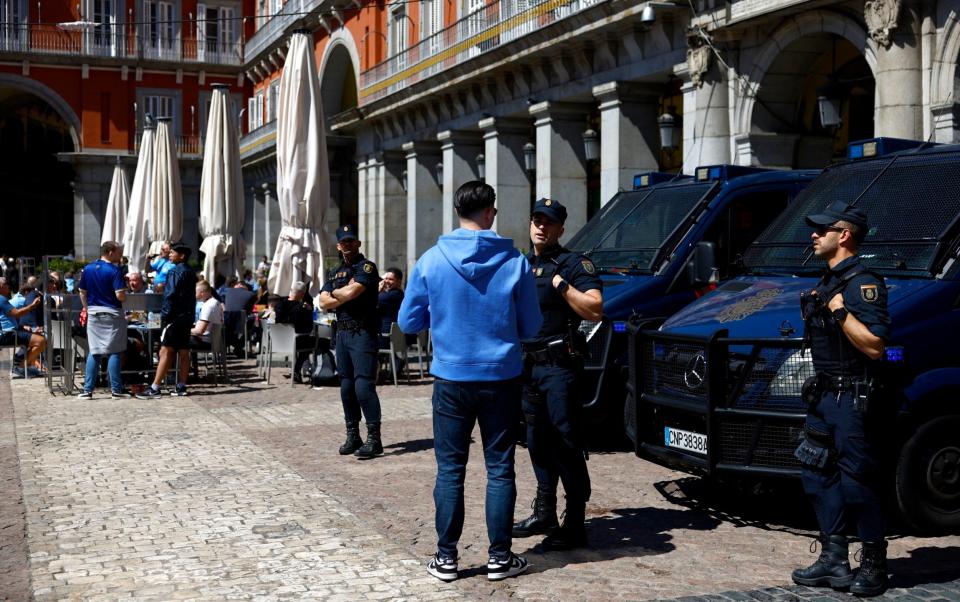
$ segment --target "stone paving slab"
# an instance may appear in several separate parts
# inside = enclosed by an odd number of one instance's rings
[[[421,570],[421,561],[362,522],[348,507],[307,481],[188,398],[168,398],[152,404],[131,400],[95,399],[92,403],[47,395],[40,382],[16,382],[14,399],[29,539],[33,595],[37,599],[123,600],[320,598],[334,600],[457,597],[455,588],[438,583]]]
[[[532,565],[531,574],[491,585],[481,568],[486,561],[482,453],[474,447],[466,484],[466,525],[461,544],[461,580],[443,584],[425,574],[425,562],[434,549],[432,485],[435,473],[430,416],[430,386],[379,387],[384,409],[385,456],[367,463],[335,454],[343,435],[338,389],[313,390],[278,379],[272,388],[258,382],[248,364],[232,364],[231,383],[222,387],[193,386],[189,398],[168,398],[158,403],[102,399],[86,402],[48,395],[39,382],[13,382],[17,442],[28,528],[32,591],[37,599],[379,599],[412,599],[643,600],[653,599],[750,600],[851,599],[847,594],[791,586],[789,570],[811,561],[812,511],[797,492],[756,498],[715,492],[701,481],[639,460],[628,452],[593,453],[589,464],[595,491],[587,510],[591,548],[565,553],[541,554],[535,538],[514,541],[514,551],[526,554]],[[891,567],[901,588],[887,593],[888,599],[960,599],[960,537],[921,538],[897,535],[891,542]],[[525,450],[517,449],[518,518],[526,515],[535,484]],[[0,531],[0,544],[7,545],[8,535]]]

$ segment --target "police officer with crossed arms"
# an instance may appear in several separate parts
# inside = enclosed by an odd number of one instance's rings
[[[862,265],[857,252],[868,231],[867,214],[860,208],[836,201],[819,214],[811,215],[805,219],[812,229],[813,253],[827,262],[828,269],[814,290],[801,297],[806,336],[817,375],[805,382],[803,395],[809,406],[805,427],[805,437],[795,453],[803,465],[802,483],[814,506],[820,528],[821,555],[811,566],[793,571],[793,581],[800,585],[846,588],[858,596],[875,596],[884,592],[887,585],[886,546],[881,508],[878,419],[881,365],[890,328],[885,281]],[[863,543],[861,564],[855,575],[849,564],[847,530],[855,528]]]
[[[336,363],[340,378],[341,398],[346,422],[346,440],[338,450],[340,455],[352,455],[361,459],[371,459],[383,454],[381,435],[381,405],[375,388],[378,366],[378,344],[380,320],[377,310],[379,277],[376,265],[360,254],[360,242],[354,225],[344,225],[337,229],[337,247],[343,260],[328,276],[319,296],[320,307],[326,311],[336,310]],[[367,441],[361,439],[359,426],[362,415],[367,425]]]
[[[586,545],[587,539],[584,523],[585,507],[592,491],[580,434],[581,401],[575,393],[576,381],[582,368],[585,343],[577,328],[582,320],[599,321],[602,317],[602,283],[591,260],[585,256],[568,250],[559,244],[567,212],[563,204],[551,199],[540,199],[535,205],[531,218],[530,233],[533,248],[527,256],[534,272],[543,324],[536,336],[523,342],[525,384],[522,405],[527,427],[527,444],[537,482],[537,491],[532,515],[513,525],[513,537],[527,537],[538,534],[547,534],[542,546],[547,550],[565,550]],[[563,525],[559,527],[556,513],[558,481],[562,481],[566,497],[566,508]]]

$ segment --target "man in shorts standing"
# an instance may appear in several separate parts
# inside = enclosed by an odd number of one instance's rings
[[[161,312],[161,329],[159,362],[153,384],[142,393],[136,396],[140,399],[155,399],[163,396],[160,388],[169,370],[179,355],[179,372],[174,395],[186,396],[186,382],[189,371],[189,357],[191,330],[193,326],[196,302],[195,293],[197,281],[196,275],[186,264],[191,252],[190,248],[182,242],[172,245],[168,258],[174,265],[166,275]]]

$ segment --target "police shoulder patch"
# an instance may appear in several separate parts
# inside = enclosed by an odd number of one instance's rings
[[[860,295],[863,301],[870,303],[876,302],[878,298],[878,285],[874,284],[864,284],[860,286]]]
[[[591,260],[587,259],[582,259],[581,264],[583,268],[587,273],[591,274],[595,274],[596,270],[594,265]]]
[[[536,269],[535,267],[534,273],[536,277],[540,277],[542,275],[543,271],[543,267],[537,267]]]
[[[363,268],[364,272],[368,273],[372,273],[373,269],[373,265],[368,262],[363,264]]]

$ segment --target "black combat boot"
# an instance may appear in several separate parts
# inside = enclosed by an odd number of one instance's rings
[[[346,441],[339,447],[339,455],[348,455],[352,454],[363,446],[364,442],[360,436],[359,425],[357,422],[348,422],[346,425]]]
[[[368,437],[366,442],[358,449],[354,452],[354,456],[361,459],[370,459],[383,454],[383,449],[381,441],[380,428],[380,423],[368,423],[367,426]]]
[[[846,536],[840,535],[828,535],[821,533],[818,539],[821,546],[821,552],[817,560],[810,567],[793,570],[792,579],[796,584],[814,587],[829,586],[835,588],[846,588],[853,582],[853,574],[848,561],[849,546]],[[815,550],[815,542],[811,547],[811,551]]]
[[[533,512],[529,517],[513,525],[512,536],[516,538],[523,538],[535,535],[548,533],[559,526],[556,510],[557,500],[556,494],[538,487],[536,496],[531,505]]]
[[[888,579],[886,557],[887,544],[884,540],[877,543],[864,542],[861,554],[861,563],[855,579],[850,588],[850,593],[863,597],[878,596],[885,592],[888,586]]]
[[[568,550],[586,546],[588,542],[584,523],[585,519],[585,502],[572,502],[568,497],[562,525],[553,531],[544,538],[542,544],[543,550],[556,551]]]

